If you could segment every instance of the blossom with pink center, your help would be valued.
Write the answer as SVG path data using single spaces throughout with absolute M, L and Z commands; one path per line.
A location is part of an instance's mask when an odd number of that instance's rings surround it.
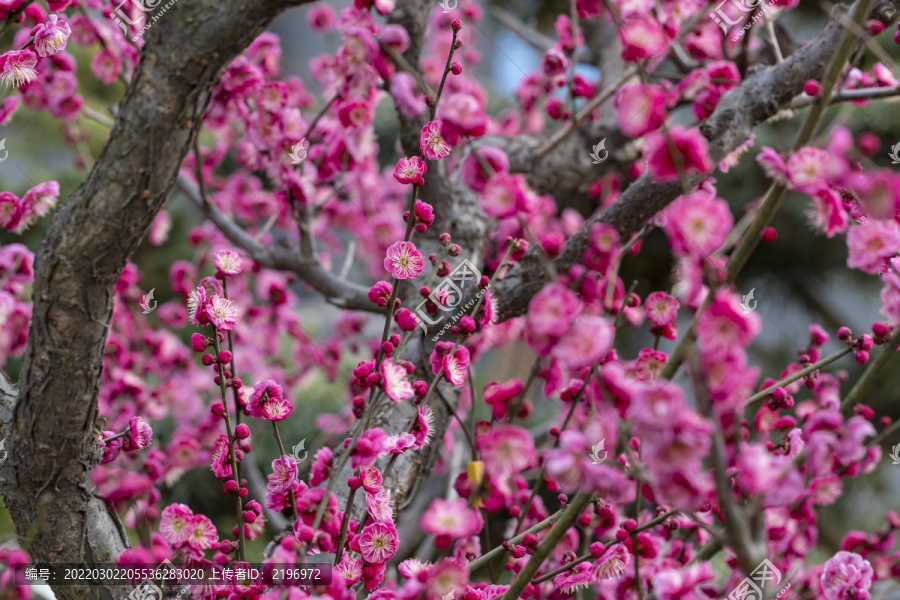
M 209 518 L 203 515 L 196 515 L 191 519 L 190 528 L 190 534 L 187 543 L 191 548 L 201 551 L 211 548 L 217 543 L 217 530 Z
M 36 69 L 37 61 L 37 57 L 33 51 L 29 49 L 15 51 L 9 51 L 0 56 L 0 79 L 6 87 L 10 86 L 19 87 L 30 82 L 39 76 Z
M 385 393 L 389 399 L 395 402 L 401 402 L 412 398 L 415 394 L 412 386 L 408 379 L 408 374 L 406 369 L 400 365 L 394 363 L 392 359 L 386 359 L 381 364 L 379 369 L 382 376 L 382 383 Z
M 329 477 L 333 468 L 333 462 L 334 458 L 333 451 L 329 448 L 322 448 L 315 453 L 314 457 L 314 461 L 310 471 L 310 485 L 314 487 L 319 485 Z
M 484 522 L 477 510 L 468 506 L 467 500 L 460 498 L 449 501 L 438 498 L 433 501 L 426 512 L 421 517 L 420 526 L 424 532 L 437 536 L 445 536 L 451 539 L 457 539 L 478 533 L 482 529 Z
M 665 122 L 667 115 L 664 90 L 658 85 L 650 84 L 630 83 L 622 86 L 617 90 L 614 102 L 619 128 L 624 135 L 634 138 L 638 138 L 658 129 Z
M 427 163 L 417 156 L 409 158 L 401 158 L 396 165 L 393 172 L 394 178 L 402 184 L 412 184 L 418 186 L 424 185 L 424 175 L 427 170 Z
M 810 483 L 810 497 L 814 505 L 821 506 L 826 506 L 834 504 L 838 499 L 842 492 L 842 483 L 839 477 L 832 475 L 813 479 Z
M 406 119 L 414 119 L 424 113 L 426 109 L 425 96 L 418 88 L 415 79 L 408 73 L 404 71 L 399 71 L 390 77 L 390 92 L 399 113 Z
M 644 348 L 639 352 L 639 356 L 634 362 L 633 368 L 629 369 L 629 373 L 634 375 L 637 380 L 651 382 L 656 381 L 666 364 L 669 356 L 663 352 L 653 350 L 649 348 Z
M 26 192 L 22 199 L 22 205 L 29 207 L 31 213 L 39 217 L 45 216 L 56 206 L 60 192 L 58 182 L 54 181 L 49 181 L 37 185 Z
M 218 329 L 222 331 L 230 331 L 234 329 L 238 321 L 238 311 L 231 300 L 218 295 L 213 295 L 207 302 L 205 306 L 205 312 L 211 323 Z
M 668 136 L 678 156 L 681 169 L 684 174 L 707 174 L 713 169 L 713 163 L 709 156 L 709 149 L 707 140 L 698 129 L 673 126 L 668 129 Z M 649 171 L 654 178 L 662 182 L 679 180 L 679 171 L 676 160 L 671 151 L 665 130 L 649 134 L 645 140 L 644 155 L 648 164 Z
M 668 219 L 664 228 L 670 239 L 669 243 L 675 253 L 688 256 L 706 257 L 722 246 L 733 226 L 733 218 L 727 202 L 701 189 L 672 201 L 666 212 Z
M 692 564 L 683 568 L 667 569 L 658 572 L 652 579 L 654 593 L 659 600 L 705 600 L 710 597 L 705 592 L 703 584 L 708 584 L 716 579 L 711 566 L 707 561 L 699 564 Z
M 0 192 L 0 227 L 6 228 L 12 230 L 16 228 L 21 220 L 20 201 L 18 197 L 9 192 Z
M 466 381 L 468 368 L 470 363 L 470 354 L 467 348 L 463 346 L 459 346 L 452 354 L 445 355 L 442 360 L 442 365 L 445 378 L 455 387 L 462 387 Z
M 271 492 L 276 493 L 282 493 L 292 488 L 293 484 L 298 481 L 298 468 L 297 464 L 292 457 L 284 455 L 279 458 L 272 461 L 272 465 L 273 473 L 268 475 L 267 489 Z
M 812 205 L 806 214 L 814 230 L 825 233 L 827 238 L 832 238 L 838 233 L 844 232 L 849 224 L 848 212 L 844 209 L 840 194 L 830 188 L 824 188 L 810 195 Z
M 789 182 L 787 171 L 787 165 L 781 155 L 776 151 L 769 147 L 762 147 L 762 148 L 756 159 L 768 177 L 779 183 L 787 185 Z
M 457 145 L 463 135 L 475 138 L 483 136 L 486 131 L 487 121 L 487 116 L 478 99 L 470 93 L 453 93 L 442 99 L 438 111 L 438 120 L 441 124 L 441 135 L 446 143 L 451 146 Z
M 900 249 L 900 224 L 893 220 L 885 220 L 865 219 L 859 226 L 850 228 L 847 234 L 848 257 L 846 266 L 871 274 L 877 274 L 883 270 L 888 259 L 896 255 Z
M 528 191 L 524 176 L 520 174 L 512 174 L 505 171 L 496 174 L 487 181 L 480 195 L 480 199 L 483 210 L 489 216 L 501 219 L 515 216 L 517 212 L 528 204 L 526 197 Z
M 462 166 L 462 177 L 465 184 L 474 191 L 479 192 L 483 190 L 488 182 L 498 173 L 509 171 L 509 159 L 505 152 L 499 148 L 492 146 L 480 146 L 466 156 Z M 492 172 L 485 171 L 482 161 L 491 166 Z
M 145 448 L 149 446 L 151 441 L 153 432 L 151 426 L 138 416 L 130 418 L 129 425 L 129 438 L 133 449 L 137 450 Z
M 326 4 L 314 4 L 309 9 L 306 16 L 308 26 L 314 31 L 318 33 L 325 33 L 334 29 L 336 19 L 334 9 L 330 6 Z
M 187 543 L 192 534 L 192 529 L 193 512 L 187 505 L 175 503 L 168 506 L 162 511 L 159 526 L 159 530 L 167 543 L 174 547 L 178 547 Z
M 262 405 L 262 418 L 272 421 L 281 421 L 291 414 L 293 407 L 291 402 L 284 398 L 271 398 Z
M 440 120 L 436 120 L 428 122 L 422 129 L 420 140 L 420 148 L 426 159 L 433 160 L 439 160 L 449 155 L 451 149 L 449 145 L 442 135 L 442 124 Z
M 645 316 L 649 320 L 655 325 L 659 327 L 671 323 L 675 320 L 680 304 L 676 298 L 664 292 L 658 291 L 648 295 L 644 302 Z
M 375 283 L 368 292 L 368 297 L 371 302 L 381 307 L 386 307 L 393 292 L 393 286 L 387 281 L 382 280 Z
M 398 570 L 401 576 L 407 579 L 415 579 L 420 572 L 426 571 L 433 566 L 428 562 L 423 562 L 416 558 L 411 558 L 403 561 L 398 565 Z
M 574 595 L 578 590 L 588 588 L 595 578 L 592 572 L 592 566 L 586 562 L 578 564 L 573 568 L 554 577 L 552 581 L 557 591 L 565 595 Z
M 792 186 L 799 191 L 810 194 L 814 193 L 840 178 L 844 170 L 844 164 L 827 151 L 810 147 L 805 147 L 792 154 L 787 163 L 787 176 Z
M 231 250 L 222 250 L 214 253 L 214 264 L 218 272 L 222 274 L 231 276 L 239 274 L 242 270 L 243 265 L 243 261 L 239 254 Z
M 378 457 L 384 452 L 386 437 L 387 437 L 382 428 L 373 428 L 365 431 L 359 437 L 351 458 L 351 467 L 355 469 L 364 466 L 369 466 L 374 465 Z
M 824 597 L 828 600 L 869 600 L 871 596 L 870 592 L 873 576 L 873 569 L 870 563 L 859 554 L 845 551 L 839 551 L 825 563 L 820 579 Z
M 738 298 L 726 290 L 720 289 L 716 294 L 714 301 L 707 309 L 701 312 L 697 327 L 697 332 L 701 347 L 704 352 L 713 352 L 724 351 L 733 346 L 744 348 L 748 347 L 753 339 L 758 335 L 761 329 L 761 319 L 754 311 L 746 315 L 740 308 L 740 302 Z
M 380 471 L 374 467 L 363 467 L 360 471 L 359 478 L 365 491 L 370 494 L 374 494 L 380 491 L 383 481 Z
M 387 256 L 384 260 L 384 268 L 390 272 L 396 279 L 413 279 L 419 276 L 424 269 L 424 259 L 422 255 L 411 242 L 396 242 L 387 249 Z
M 567 73 L 570 66 L 570 62 L 560 48 L 553 47 L 544 54 L 542 65 L 542 69 L 545 75 L 551 78 L 563 76 Z
M 488 473 L 499 477 L 520 472 L 534 464 L 535 460 L 535 449 L 533 437 L 523 428 L 512 425 L 498 425 L 478 436 L 476 440 L 476 447 Z
M 110 85 L 116 81 L 122 71 L 123 61 L 120 56 L 121 52 L 115 52 L 109 48 L 103 48 L 95 54 L 90 64 L 91 70 L 96 77 L 105 84 Z
M 436 599 L 446 597 L 449 593 L 454 592 L 454 598 L 457 590 L 464 590 L 469 581 L 469 570 L 466 562 L 453 558 L 446 558 L 435 564 L 428 574 L 426 582 L 426 598 Z
M 559 337 L 566 333 L 571 325 L 572 319 L 582 311 L 582 303 L 578 296 L 568 288 L 558 283 L 551 283 L 543 288 L 529 303 L 527 323 L 532 332 L 540 336 Z
M 401 454 L 415 446 L 416 442 L 416 437 L 410 433 L 404 432 L 398 435 L 388 435 L 385 441 L 385 450 L 390 454 Z
M 68 23 L 55 14 L 50 14 L 46 21 L 35 26 L 32 30 L 30 35 L 33 39 L 34 48 L 39 57 L 44 57 L 54 55 L 65 49 L 67 40 L 71 33 L 71 29 Z
M 560 338 L 559 342 L 552 349 L 551 356 L 557 360 L 565 367 L 575 369 L 593 364 L 605 356 L 612 346 L 615 335 L 615 327 L 599 316 L 587 315 L 579 315 L 573 320 L 571 329 Z
M 666 50 L 668 42 L 666 35 L 661 23 L 655 18 L 649 15 L 642 15 L 629 20 L 618 29 L 619 39 L 622 45 L 622 58 L 629 62 L 636 62 L 660 55 Z
M 624 572 L 625 568 L 630 562 L 631 556 L 627 549 L 621 544 L 617 544 L 609 547 L 593 564 L 592 573 L 596 579 L 610 579 L 620 577 Z
M 348 586 L 355 584 L 361 579 L 364 566 L 364 562 L 362 559 L 350 557 L 349 553 L 345 553 L 341 560 L 333 569 L 333 573 L 343 578 Z
M 434 420 L 434 415 L 429 405 L 420 406 L 417 412 L 416 420 L 413 424 L 412 433 L 415 438 L 414 449 L 420 449 L 429 443 L 434 430 L 433 424 Z
M 364 560 L 369 563 L 379 564 L 387 562 L 397 551 L 399 544 L 396 530 L 392 524 L 381 522 L 374 522 L 367 525 L 358 536 L 354 539 Z
M 389 523 L 393 523 L 393 510 L 389 493 L 384 488 L 380 488 L 376 493 L 367 493 L 366 498 L 367 511 L 374 521 Z
M 255 384 L 249 397 L 247 407 L 252 418 L 263 418 L 264 409 L 264 405 L 272 400 L 284 399 L 284 395 L 282 387 L 272 380 L 261 380 Z

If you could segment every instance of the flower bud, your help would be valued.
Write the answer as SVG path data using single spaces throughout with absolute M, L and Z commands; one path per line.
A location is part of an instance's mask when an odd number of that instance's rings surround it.
M 456 61 L 454 61 L 450 66 L 450 72 L 454 75 L 460 75 L 462 72 L 463 68 L 460 62 Z
M 250 434 L 250 430 L 247 424 L 241 423 L 236 426 L 234 430 L 234 434 L 236 438 L 241 440 L 249 438 Z

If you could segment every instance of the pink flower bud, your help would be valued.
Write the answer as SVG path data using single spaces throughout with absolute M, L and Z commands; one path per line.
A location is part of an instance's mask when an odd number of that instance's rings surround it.
M 454 75 L 460 75 L 462 72 L 463 68 L 461 63 L 457 61 L 455 61 L 451 64 L 450 68 L 450 72 Z
M 872 337 L 867 334 L 863 334 L 858 341 L 860 350 L 866 351 L 871 350 L 874 344 Z
M 203 352 L 209 344 L 209 341 L 206 337 L 199 333 L 193 333 L 191 337 L 192 349 L 196 352 Z
M 860 351 L 856 353 L 856 362 L 860 364 L 865 364 L 869 359 L 869 353 L 866 351 Z
M 203 356 L 201 360 L 201 361 L 204 366 L 208 366 L 213 365 L 215 361 L 212 355 L 208 353 L 204 355 Z
M 883 32 L 885 28 L 884 24 L 880 21 L 876 19 L 869 19 L 865 24 L 866 31 L 871 35 L 875 36 Z
M 458 19 L 453 19 L 451 23 L 451 28 L 454 32 L 458 32 L 461 30 L 462 26 L 461 20 L 457 18 Z
M 250 437 L 250 430 L 247 424 L 241 423 L 236 426 L 234 430 L 234 434 L 236 438 L 241 440 L 246 439 Z
M 238 492 L 238 496 L 241 498 L 245 498 L 247 497 L 249 492 L 248 492 L 247 488 L 243 487 L 241 488 L 240 488 Z
M 837 333 L 839 339 L 843 341 L 849 341 L 852 337 L 852 331 L 847 327 L 840 327 Z
M 257 518 L 256 513 L 252 511 L 245 511 L 243 514 L 243 519 L 245 523 L 251 524 L 255 522 Z
M 591 556 L 595 559 L 599 559 L 606 551 L 606 546 L 599 542 L 595 542 L 590 545 L 590 552 Z
M 220 417 L 224 416 L 225 412 L 225 408 L 223 402 L 214 402 L 211 406 L 211 413 L 216 416 Z
M 217 359 L 219 363 L 224 364 L 229 364 L 232 359 L 232 353 L 227 350 L 223 350 L 218 354 Z M 226 377 L 231 376 L 226 370 Z
M 804 85 L 804 92 L 808 95 L 814 97 L 818 97 L 822 91 L 822 86 L 818 81 L 812 80 L 807 80 Z

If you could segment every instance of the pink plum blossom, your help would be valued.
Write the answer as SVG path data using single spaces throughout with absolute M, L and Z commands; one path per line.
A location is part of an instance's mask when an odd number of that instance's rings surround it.
M 282 493 L 291 488 L 298 479 L 298 470 L 297 463 L 289 456 L 281 456 L 280 458 L 273 460 L 272 465 L 273 473 L 269 474 L 267 487 L 270 492 L 277 493 Z
M 644 302 L 644 306 L 646 317 L 649 320 L 656 326 L 663 326 L 671 323 L 675 320 L 680 304 L 676 298 L 664 292 L 657 291 L 648 295 Z
M 411 242 L 396 242 L 387 249 L 387 256 L 384 260 L 384 268 L 390 272 L 396 279 L 413 279 L 419 276 L 424 269 L 424 260 L 422 255 Z
M 614 104 L 620 130 L 624 135 L 634 138 L 638 138 L 658 129 L 665 121 L 667 117 L 665 92 L 659 86 L 651 84 L 642 84 L 632 83 L 621 86 L 616 93 Z
M 871 274 L 875 274 L 882 271 L 888 259 L 896 255 L 900 249 L 900 224 L 893 220 L 887 221 L 868 219 L 858 226 L 851 227 L 847 235 L 848 257 L 846 266 Z
M 214 264 L 219 273 L 232 276 L 240 273 L 243 266 L 243 260 L 237 253 L 231 250 L 222 250 L 214 253 Z
M 207 302 L 205 306 L 206 314 L 212 324 L 218 329 L 224 331 L 230 331 L 234 329 L 238 322 L 238 311 L 233 302 L 230 300 L 218 295 L 213 295 Z
M 30 82 L 36 78 L 38 74 L 35 68 L 37 64 L 37 57 L 33 51 L 29 49 L 14 51 L 9 51 L 0 56 L 0 79 L 6 87 L 12 86 L 19 87 Z
M 560 338 L 559 342 L 553 348 L 551 355 L 567 368 L 575 369 L 593 364 L 605 356 L 612 346 L 615 335 L 615 327 L 607 322 L 602 317 L 589 315 L 578 315 L 573 321 L 570 330 Z
M 698 129 L 690 129 L 675 126 L 668 128 L 668 136 L 678 156 L 683 174 L 706 174 L 712 170 L 713 165 L 709 155 L 708 142 Z M 644 155 L 647 160 L 650 173 L 660 181 L 674 181 L 679 179 L 679 171 L 677 163 L 670 150 L 666 132 L 660 131 L 648 135 L 645 142 Z
M 34 39 L 34 48 L 39 57 L 47 57 L 58 53 L 65 49 L 67 40 L 71 33 L 71 29 L 68 23 L 55 14 L 51 14 L 44 23 L 40 23 L 32 29 L 31 35 Z
M 391 358 L 383 361 L 379 368 L 383 379 L 383 387 L 388 398 L 394 402 L 401 402 L 410 399 L 415 395 L 411 384 L 408 379 L 406 369 L 400 365 L 393 362 Z
M 873 577 L 873 569 L 869 561 L 856 553 L 843 551 L 839 551 L 825 563 L 821 576 L 821 583 L 825 600 L 869 600 Z
M 722 246 L 733 225 L 733 218 L 727 203 L 711 194 L 698 190 L 688 195 L 679 197 L 668 208 L 666 213 L 668 220 L 664 228 L 670 239 L 670 244 L 674 252 L 683 255 L 706 257 Z
M 665 51 L 668 41 L 662 26 L 659 21 L 648 15 L 642 15 L 629 20 L 618 30 L 619 39 L 622 45 L 622 58 L 629 62 L 636 62 L 660 55 Z
M 515 473 L 525 469 L 535 461 L 535 453 L 534 440 L 528 432 L 520 427 L 512 425 L 498 425 L 477 437 L 476 444 L 481 459 L 485 464 L 485 470 L 489 473 L 499 476 Z
M 531 330 L 537 335 L 559 337 L 566 333 L 570 326 L 571 322 L 582 310 L 582 304 L 578 297 L 569 289 L 557 283 L 551 283 L 543 288 L 529 303 L 527 323 Z
M 440 120 L 435 120 L 428 123 L 423 127 L 420 142 L 420 147 L 423 154 L 428 160 L 438 160 L 450 155 L 450 146 L 445 140 L 442 135 L 442 124 Z
M 484 523 L 478 511 L 469 507 L 467 501 L 462 498 L 449 501 L 438 498 L 433 501 L 426 512 L 422 515 L 420 523 L 422 530 L 426 533 L 433 535 L 456 539 L 462 538 L 479 532 L 482 528 Z
M 395 167 L 393 174 L 395 179 L 402 184 L 413 184 L 419 186 L 424 185 L 424 175 L 427 169 L 426 163 L 420 157 L 414 156 L 410 158 L 401 158 Z
M 366 562 L 378 564 L 387 562 L 397 551 L 399 544 L 396 530 L 391 524 L 382 522 L 374 522 L 367 525 L 354 540 L 363 558 Z

